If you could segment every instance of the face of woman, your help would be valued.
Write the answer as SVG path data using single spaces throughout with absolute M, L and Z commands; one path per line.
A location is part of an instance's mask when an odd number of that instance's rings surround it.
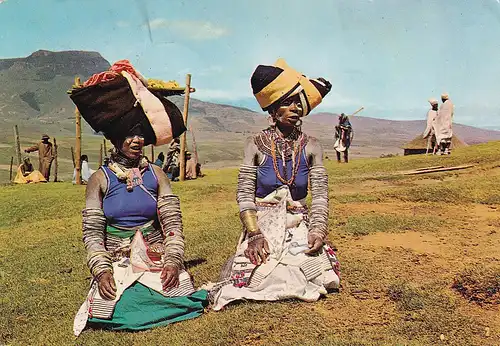
M 295 126 L 299 120 L 302 115 L 303 109 L 298 95 L 288 98 L 281 102 L 279 106 L 274 112 L 273 116 L 276 120 L 278 122 L 283 125 L 288 126 Z
M 122 144 L 120 150 L 124 155 L 131 159 L 135 159 L 141 156 L 142 152 L 142 149 L 144 145 L 144 137 L 143 137 L 139 135 L 134 135 L 136 136 L 130 136 L 125 139 Z

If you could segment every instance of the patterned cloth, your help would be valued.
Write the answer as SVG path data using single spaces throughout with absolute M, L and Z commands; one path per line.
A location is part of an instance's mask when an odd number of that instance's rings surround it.
M 310 256 L 303 253 L 307 248 L 308 224 L 307 209 L 304 203 L 293 201 L 288 186 L 282 186 L 264 198 L 256 200 L 258 227 L 268 242 L 270 250 L 270 255 L 266 263 L 256 266 L 249 261 L 244 254 L 248 244 L 246 235 L 242 235 L 235 254 L 229 276 L 213 286 L 210 293 L 214 298 L 213 310 L 219 310 L 232 301 L 246 299 L 271 301 L 290 298 L 297 298 L 307 301 L 316 301 L 323 294 L 327 294 L 327 289 L 338 289 L 340 280 L 339 263 L 333 250 L 326 243 L 316 255 Z
M 106 300 L 100 296 L 97 281 L 93 280 L 88 296 L 75 316 L 73 331 L 77 337 L 84 329 L 88 322 L 97 323 L 114 330 L 141 330 L 199 316 L 203 311 L 207 303 L 205 291 L 195 291 L 190 275 L 184 270 L 180 270 L 178 286 L 163 291 L 160 275 L 162 265 L 151 260 L 147 254 L 148 240 L 155 242 L 163 239 L 157 237 L 154 231 L 145 241 L 141 232 L 137 231 L 132 241 L 128 238 L 111 237 L 111 241 L 106 241 L 107 249 L 114 254 L 113 275 L 117 288 L 115 300 Z M 141 301 L 139 314 L 133 311 L 136 306 Z M 158 312 L 158 306 L 163 306 L 164 312 Z M 126 302 L 122 301 L 122 297 L 125 297 Z

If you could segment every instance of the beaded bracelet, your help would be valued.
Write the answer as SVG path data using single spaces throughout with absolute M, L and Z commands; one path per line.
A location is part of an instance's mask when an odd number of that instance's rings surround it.
M 253 242 L 259 239 L 264 238 L 265 238 L 263 234 L 261 233 L 259 234 L 258 234 L 249 238 L 248 239 L 248 243 Z

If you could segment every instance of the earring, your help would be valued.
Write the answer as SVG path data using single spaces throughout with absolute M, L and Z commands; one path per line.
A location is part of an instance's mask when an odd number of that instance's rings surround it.
M 301 127 L 303 121 L 301 121 L 303 120 L 299 118 L 296 124 L 295 123 L 295 127 Z
M 276 121 L 274 117 L 270 115 L 269 117 L 268 115 L 268 122 L 270 126 L 274 126 L 276 125 Z

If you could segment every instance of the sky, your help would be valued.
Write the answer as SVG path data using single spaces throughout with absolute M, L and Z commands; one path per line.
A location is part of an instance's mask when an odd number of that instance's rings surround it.
M 258 64 L 272 65 L 278 57 L 284 58 L 289 65 L 310 77 L 322 77 L 333 83 L 332 91 L 315 111 L 351 113 L 363 105 L 366 109 L 359 115 L 390 119 L 424 119 L 429 106 L 427 100 L 432 97 L 439 98 L 442 92 L 448 92 L 456 107 L 455 121 L 463 124 L 500 129 L 500 0 L 191 0 L 0 0 L 0 58 L 24 57 L 37 50 L 84 50 L 97 51 L 111 63 L 126 58 L 146 77 L 177 81 L 184 85 L 186 73 L 192 73 L 192 86 L 196 88 L 195 98 L 208 101 L 242 106 L 258 110 L 258 105 L 253 97 L 250 82 L 251 75 Z

